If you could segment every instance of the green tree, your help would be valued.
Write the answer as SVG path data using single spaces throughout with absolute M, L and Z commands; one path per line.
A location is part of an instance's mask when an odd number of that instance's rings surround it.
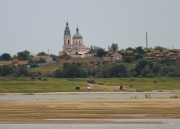
M 17 54 L 17 58 L 20 60 L 29 60 L 31 58 L 30 53 L 29 51 L 25 50 L 26 51 L 18 52 Z
M 129 47 L 125 50 L 131 50 L 135 51 L 133 48 Z
M 97 51 L 97 57 L 102 57 L 106 55 L 106 51 L 102 48 L 98 48 Z
M 111 69 L 110 77 L 127 77 L 128 75 L 127 67 L 124 65 L 120 64 L 116 65 L 117 64 L 113 65 L 110 69 Z
M 65 76 L 63 76 L 63 71 L 59 69 L 58 69 L 54 72 L 54 76 L 57 78 L 61 78 Z
M 40 52 L 36 55 L 39 56 L 46 56 L 49 55 L 44 52 Z
M 123 61 L 124 59 L 124 62 L 128 63 L 132 63 L 132 58 L 128 56 L 124 56 Z
M 152 71 L 149 65 L 147 65 L 143 68 L 142 68 L 141 72 L 141 76 L 146 77 L 147 75 L 150 76 L 147 74 L 152 73 Z
M 66 54 L 66 53 L 64 54 L 59 56 L 60 59 L 70 59 L 71 57 L 72 56 Z
M 62 71 L 58 69 L 58 70 L 55 71 L 54 75 L 55 77 L 59 77 L 74 78 L 78 78 L 83 77 L 81 78 L 87 77 L 87 72 L 82 68 L 80 64 L 72 63 L 65 63 L 63 66 L 63 70 Z
M 144 49 L 140 46 L 136 48 L 135 51 L 136 53 L 143 54 L 145 53 Z
M 174 64 L 176 62 L 172 59 L 167 57 L 168 58 L 163 58 L 162 61 L 161 59 L 159 63 L 165 65 L 169 66 Z
M 161 76 L 161 69 L 162 65 L 158 63 L 156 64 L 154 64 L 152 70 L 155 76 Z
M 17 75 L 20 76 L 28 76 L 29 75 L 29 71 L 27 67 L 24 65 L 20 65 L 17 70 Z
M 136 65 L 134 69 L 134 71 L 138 74 L 135 76 L 139 76 L 140 75 L 141 76 L 145 76 L 144 72 L 148 70 L 151 70 L 153 68 L 153 64 L 152 61 L 146 60 L 147 59 L 143 59 L 139 61 Z M 144 70 L 143 73 L 143 75 L 142 74 L 142 70 Z M 145 67 L 146 67 L 146 68 L 145 69 Z
M 5 66 L 0 66 L 0 76 L 4 76 L 11 75 L 13 72 L 13 68 L 12 67 L 8 65 L 3 65 Z
M 112 51 L 116 52 L 118 49 L 118 44 L 114 43 L 112 43 L 111 48 Z
M 125 65 L 119 64 L 113 64 L 109 66 L 100 66 L 96 68 L 95 73 L 95 77 L 102 78 L 117 77 L 127 77 L 128 75 L 127 67 Z
M 140 54 L 136 54 L 135 56 L 134 54 L 134 59 L 138 60 L 136 59 L 142 59 L 143 57 L 144 56 Z
M 11 60 L 11 55 L 7 53 L 3 53 L 1 57 L 2 60 Z
M 158 50 L 162 52 L 162 51 L 166 49 L 166 48 L 160 46 L 156 46 L 155 49 L 156 50 Z
M 111 71 L 110 67 L 104 66 L 98 66 L 94 72 L 95 72 L 95 75 L 94 73 L 95 77 L 100 78 L 106 78 L 110 77 L 110 73 Z

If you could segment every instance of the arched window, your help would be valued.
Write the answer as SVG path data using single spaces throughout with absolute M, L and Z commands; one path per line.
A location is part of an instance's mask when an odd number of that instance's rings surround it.
M 68 44 L 70 44 L 70 40 L 68 40 Z
M 80 45 L 80 40 L 79 43 Z

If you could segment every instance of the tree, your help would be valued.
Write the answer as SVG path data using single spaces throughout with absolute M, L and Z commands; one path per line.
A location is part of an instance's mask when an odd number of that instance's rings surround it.
M 36 55 L 39 56 L 46 56 L 49 55 L 44 52 L 40 52 Z
M 119 64 L 118 65 L 114 65 L 109 69 L 111 69 L 110 72 L 111 70 L 110 77 L 127 77 L 128 75 L 127 67 L 125 65 Z
M 127 77 L 128 75 L 127 67 L 125 65 L 119 64 L 113 64 L 109 66 L 100 66 L 96 68 L 95 73 L 95 77 L 102 78 L 117 77 Z
M 11 55 L 7 53 L 3 53 L 1 57 L 2 60 L 11 60 Z
M 49 55 L 53 58 L 53 61 L 56 61 L 58 58 L 56 55 L 52 54 Z
M 145 52 L 141 46 L 137 47 L 137 49 L 136 47 L 135 52 L 140 54 L 144 54 Z
M 31 56 L 30 57 L 30 52 L 26 50 L 25 51 L 19 52 L 17 54 L 17 58 L 20 60 L 29 60 Z
M 118 44 L 112 43 L 111 48 L 112 51 L 116 52 L 118 49 Z
M 152 73 L 152 71 L 149 65 L 147 65 L 143 68 L 142 68 L 141 72 L 141 76 L 146 77 L 147 75 L 150 76 L 147 74 Z
M 140 54 L 136 54 L 135 56 L 134 54 L 134 59 L 142 59 L 143 57 L 144 56 Z
M 134 71 L 138 74 L 135 76 L 142 75 L 140 76 L 145 76 L 145 74 L 144 73 L 149 70 L 150 71 L 151 71 L 153 67 L 153 63 L 151 61 L 144 59 L 143 59 L 139 61 L 136 65 L 134 69 Z
M 106 78 L 110 77 L 110 73 L 111 71 L 110 67 L 104 66 L 100 66 L 96 68 L 94 72 L 95 72 L 95 77 L 100 78 Z
M 66 53 L 62 55 L 61 54 L 59 58 L 62 59 L 70 59 L 71 57 L 72 56 L 68 55 Z
M 161 70 L 160 72 L 162 65 L 157 63 L 156 65 L 155 63 L 152 69 L 153 72 L 155 76 L 161 76 Z
M 63 69 L 62 70 L 58 69 L 54 72 L 54 76 L 57 77 L 74 78 L 76 78 L 83 77 L 81 78 L 87 77 L 87 72 L 82 68 L 80 64 L 72 63 L 66 63 L 63 65 Z
M 123 61 L 124 59 L 124 62 L 128 63 L 132 63 L 132 58 L 128 56 L 124 56 Z
M 76 77 L 77 78 L 82 77 L 86 77 L 87 75 L 86 70 L 85 72 L 81 66 L 78 65 L 80 64 L 71 63 L 73 64 L 69 63 L 68 63 L 63 66 L 63 71 L 64 77 L 69 78 L 75 78 Z
M 24 65 L 20 65 L 17 70 L 17 76 L 28 76 L 29 74 L 28 68 Z
M 54 76 L 57 78 L 59 78 L 63 77 L 63 71 L 59 69 L 58 69 L 54 72 Z
M 162 52 L 162 51 L 166 49 L 166 48 L 160 46 L 156 46 L 155 49 L 156 50 L 158 50 Z
M 133 50 L 134 52 L 134 49 L 130 47 L 129 47 L 125 50 Z
M 5 66 L 0 66 L 0 76 L 4 76 L 9 75 L 13 73 L 13 71 L 12 67 L 8 65 L 3 65 Z
M 97 57 L 102 57 L 106 55 L 106 51 L 102 48 L 98 48 L 97 51 Z

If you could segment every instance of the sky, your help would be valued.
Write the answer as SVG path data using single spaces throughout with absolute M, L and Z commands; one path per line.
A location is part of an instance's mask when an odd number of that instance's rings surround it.
M 58 55 L 59 51 L 62 51 L 64 30 L 68 19 L 70 29 L 72 37 L 75 33 L 78 24 L 79 30 L 83 37 L 84 45 L 88 47 L 93 46 L 101 47 L 107 49 L 113 43 L 117 43 L 120 49 L 124 49 L 130 47 L 136 47 L 140 46 L 145 47 L 146 35 L 146 31 L 148 34 L 148 47 L 162 46 L 168 48 L 180 48 L 180 0 L 0 0 L 0 54 L 7 53 L 14 55 L 21 51 L 27 50 L 31 52 L 31 54 L 36 54 L 43 51 L 48 53 L 48 49 L 51 54 Z

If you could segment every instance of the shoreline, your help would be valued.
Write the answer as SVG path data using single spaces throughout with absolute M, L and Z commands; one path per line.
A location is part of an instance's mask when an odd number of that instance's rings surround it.
M 39 93 L 41 92 L 37 93 L 33 93 L 35 92 L 29 93 L 25 92 L 19 93 L 0 93 L 0 95 L 61 95 L 76 94 L 180 94 L 180 90 L 164 90 L 162 91 L 152 91 L 136 92 L 129 92 L 125 91 L 119 92 L 45 92 Z
M 6 121 L 0 120 L 0 124 L 167 124 L 164 121 L 172 120 L 177 121 L 180 119 L 160 119 L 152 118 L 154 119 L 150 118 L 152 119 L 60 119 L 62 120 L 58 119 L 57 120 L 55 119 L 51 120 L 46 119 L 42 120 L 26 120 L 22 121 L 21 119 L 11 120 Z M 178 124 L 180 123 L 175 122 Z

